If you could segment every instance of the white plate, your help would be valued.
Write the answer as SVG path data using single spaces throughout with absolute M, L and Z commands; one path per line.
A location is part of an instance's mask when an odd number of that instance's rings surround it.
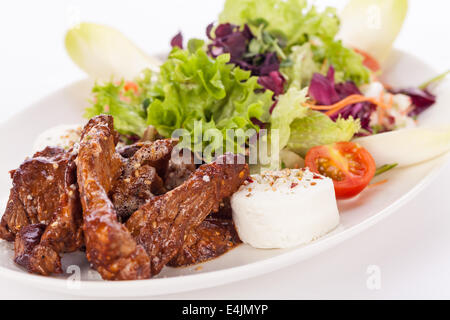
M 39 288 L 83 296 L 108 297 L 129 297 L 168 294 L 215 286 L 263 274 L 295 263 L 332 247 L 344 240 L 364 230 L 389 215 L 410 199 L 417 195 L 419 191 L 436 177 L 448 158 L 446 155 L 425 163 L 407 168 L 395 169 L 385 174 L 382 179 L 388 178 L 389 182 L 381 186 L 367 189 L 356 199 L 338 202 L 341 215 L 341 225 L 330 234 L 310 244 L 287 250 L 257 250 L 246 245 L 242 245 L 221 257 L 212 261 L 196 266 L 178 269 L 166 267 L 160 275 L 150 280 L 115 282 L 102 281 L 97 273 L 91 270 L 83 254 L 79 253 L 64 255 L 63 266 L 66 274 L 56 277 L 45 277 L 28 274 L 18 267 L 12 261 L 12 244 L 0 241 L 0 275 Z M 28 108 L 0 126 L 0 145 L 3 155 L 0 165 L 0 208 L 2 212 L 9 193 L 10 183 L 8 171 L 17 167 L 30 152 L 35 137 L 43 130 L 62 123 L 70 124 L 83 121 L 82 114 L 87 101 L 92 83 L 88 80 L 84 80 L 57 91 Z M 404 52 L 394 51 L 388 63 L 388 70 L 384 77 L 384 81 L 397 86 L 414 86 L 438 73 L 418 59 Z M 437 91 L 438 97 L 437 104 L 420 116 L 420 122 L 428 124 L 435 123 L 450 122 L 450 82 L 441 83 Z

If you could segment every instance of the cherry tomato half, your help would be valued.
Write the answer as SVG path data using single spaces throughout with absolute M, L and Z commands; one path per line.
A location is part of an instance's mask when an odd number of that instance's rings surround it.
M 353 197 L 360 193 L 369 183 L 374 176 L 376 168 L 375 161 L 369 152 L 358 144 L 350 142 L 338 142 L 334 144 L 314 147 L 309 150 L 305 158 L 305 164 L 309 167 L 311 171 L 324 175 L 333 179 L 336 197 L 338 199 L 345 199 Z

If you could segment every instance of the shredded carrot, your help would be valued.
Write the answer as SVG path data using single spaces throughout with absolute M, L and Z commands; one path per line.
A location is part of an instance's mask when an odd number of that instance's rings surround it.
M 383 121 L 385 116 L 385 113 L 383 108 L 378 108 L 378 124 L 382 126 L 383 125 Z M 381 90 L 380 94 L 379 99 L 380 102 L 384 103 L 384 90 Z
M 314 110 L 318 110 L 327 111 L 326 114 L 329 115 L 333 114 L 343 108 L 349 105 L 361 102 L 370 102 L 385 109 L 388 107 L 383 102 L 371 97 L 367 97 L 358 94 L 354 94 L 349 96 L 338 102 L 332 105 L 320 105 L 304 104 Z
M 389 99 L 388 106 L 387 104 L 388 109 L 392 108 L 394 102 L 393 99 L 393 95 L 391 94 L 389 94 Z
M 369 184 L 368 187 L 373 187 L 378 186 L 384 184 L 388 182 L 388 179 L 383 179 L 385 180 L 382 180 L 378 182 Z

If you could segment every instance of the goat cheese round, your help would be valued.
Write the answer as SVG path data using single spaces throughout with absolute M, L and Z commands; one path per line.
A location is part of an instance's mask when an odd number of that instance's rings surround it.
M 331 179 L 312 172 L 306 169 L 287 169 L 279 171 L 267 171 L 258 175 L 254 175 L 232 196 L 231 201 L 234 222 L 238 233 L 242 241 L 256 248 L 286 248 L 310 242 L 324 235 L 336 227 L 339 223 L 339 214 L 336 201 L 333 183 Z
M 59 125 L 46 130 L 39 135 L 35 141 L 33 148 L 33 152 L 41 151 L 48 146 L 56 147 L 60 147 L 65 149 L 69 149 L 76 143 L 80 141 L 81 134 L 83 126 L 79 124 L 75 124 L 71 125 Z

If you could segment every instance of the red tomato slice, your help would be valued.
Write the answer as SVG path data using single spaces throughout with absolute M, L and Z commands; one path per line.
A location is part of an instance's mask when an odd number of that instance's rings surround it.
M 363 56 L 364 59 L 362 64 L 372 71 L 375 72 L 379 71 L 381 69 L 380 65 L 376 59 L 366 52 L 362 50 L 355 48 L 353 48 L 354 51 Z
M 375 162 L 373 158 L 367 150 L 355 143 L 349 142 L 339 142 L 334 144 L 314 147 L 309 150 L 305 158 L 305 164 L 312 171 L 324 175 L 333 179 L 336 197 L 338 199 L 345 199 L 353 197 L 360 193 L 369 183 L 374 176 L 376 168 Z

